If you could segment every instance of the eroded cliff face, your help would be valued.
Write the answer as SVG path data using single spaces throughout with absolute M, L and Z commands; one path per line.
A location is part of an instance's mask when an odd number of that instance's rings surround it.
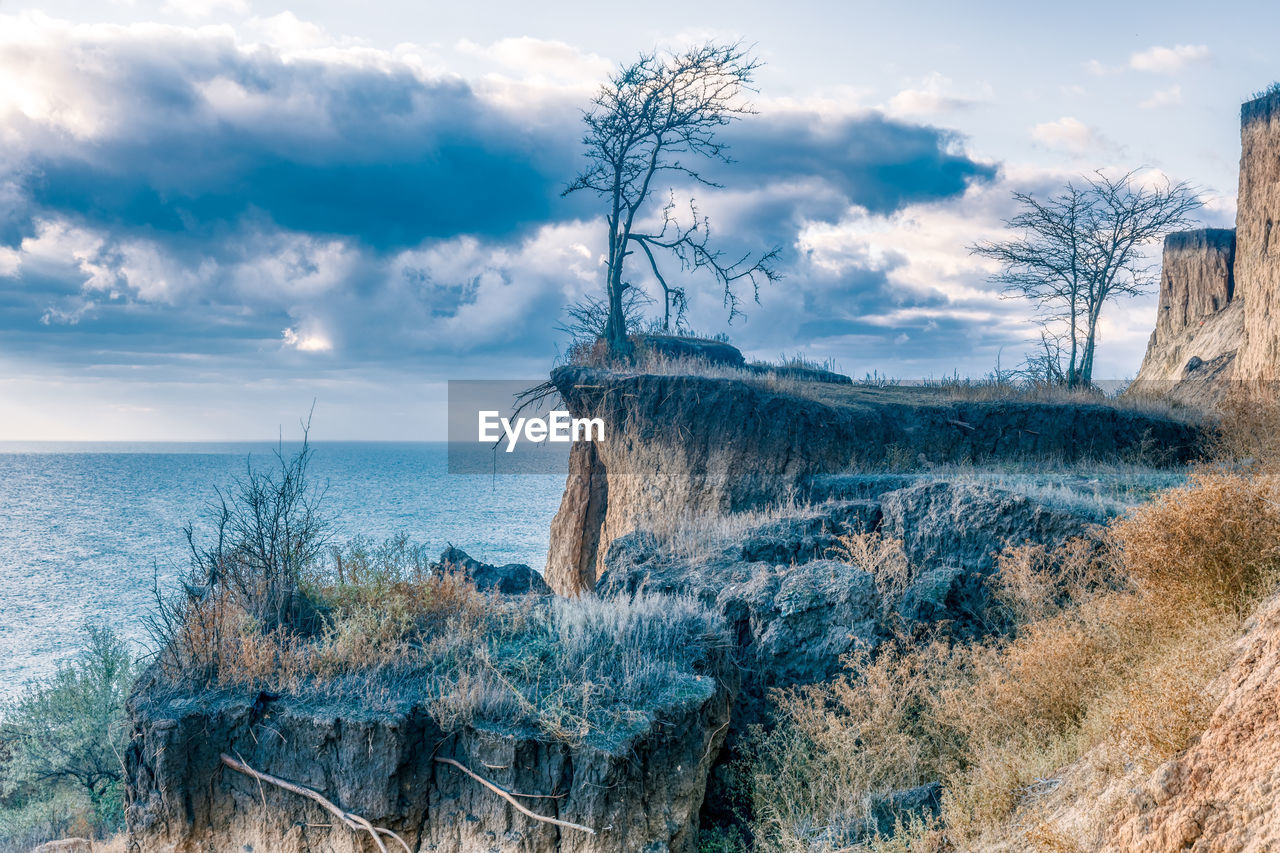
M 1264 607 L 1239 645 L 1238 659 L 1212 690 L 1225 695 L 1205 730 L 1187 751 L 1160 767 L 1130 793 L 1131 800 L 1110 829 L 1101 850 L 1111 853 L 1169 853 L 1188 850 L 1197 853 L 1258 853 L 1280 849 L 1280 812 L 1273 808 L 1275 792 L 1280 785 L 1280 600 Z
M 1238 245 L 1235 271 L 1240 298 L 1244 305 L 1243 335 L 1236 373 L 1237 378 L 1247 380 L 1280 380 L 1280 234 L 1272 234 L 1276 224 L 1280 222 L 1280 92 L 1244 104 L 1242 108 L 1241 151 L 1237 223 Z
M 1170 235 L 1164 240 L 1159 306 L 1153 344 L 1164 344 L 1188 327 L 1195 325 L 1225 308 L 1234 296 L 1234 264 L 1236 241 L 1235 231 L 1231 229 L 1200 229 Z
M 1205 229 L 1170 235 L 1165 242 L 1157 323 L 1134 389 L 1210 407 L 1218 401 L 1228 386 L 1227 380 L 1280 381 L 1280 246 L 1273 231 L 1280 220 L 1280 93 L 1272 93 L 1244 104 L 1241 110 L 1241 148 L 1237 218 L 1235 230 Z
M 825 392 L 808 397 L 782 386 L 731 378 L 685 375 L 637 375 L 566 366 L 553 372 L 552 379 L 574 416 L 602 416 L 607 427 L 603 442 L 575 444 L 564 496 L 553 528 L 545 578 L 555 592 L 569 596 L 595 587 L 611 542 L 637 530 L 664 531 L 686 519 L 721 515 L 781 501 L 802 491 L 810 476 L 893 460 L 917 463 L 1047 458 L 1073 460 L 1127 457 L 1147 452 L 1174 462 L 1193 457 L 1199 438 L 1197 430 L 1182 422 L 1106 405 L 1065 405 L 1002 401 L 955 401 L 920 388 L 862 389 L 827 385 Z
M 609 751 L 512 733 L 466 727 L 446 734 L 421 707 L 397 713 L 371 713 L 354 704 L 349 707 L 314 706 L 300 700 L 278 700 L 263 706 L 251 696 L 219 695 L 157 699 L 155 692 L 139 691 L 129 703 L 134 736 L 125 758 L 130 806 L 126 814 L 132 849 L 144 853 L 242 853 L 247 850 L 305 853 L 364 853 L 372 844 L 308 799 L 234 771 L 220 763 L 224 752 L 260 771 L 312 788 L 344 809 L 399 834 L 413 851 L 521 853 L 615 853 L 620 850 L 690 853 L 696 849 L 697 823 L 711 761 L 720 752 L 732 693 L 722 686 L 711 696 L 686 707 L 665 709 L 647 730 L 620 749 Z M 535 813 L 592 827 L 596 835 L 532 820 L 454 767 L 435 758 L 454 759 L 510 791 L 543 796 L 522 800 Z

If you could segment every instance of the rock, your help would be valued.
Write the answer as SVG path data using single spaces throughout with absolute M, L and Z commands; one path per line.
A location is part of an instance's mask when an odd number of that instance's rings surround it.
M 810 382 L 841 385 L 853 385 L 851 377 L 822 368 L 798 364 L 771 365 L 767 364 L 748 364 L 745 369 L 759 375 Z
M 439 567 L 461 570 L 481 591 L 494 591 L 504 594 L 550 594 L 550 588 L 540 574 L 525 564 L 511 564 L 495 566 L 477 561 L 460 549 L 450 546 L 440 556 Z
M 892 837 L 899 825 L 905 826 L 914 820 L 930 820 L 940 816 L 942 787 L 939 782 L 932 782 L 927 784 L 874 797 L 870 807 L 870 815 L 876 831 L 882 837 Z
M 52 841 L 42 844 L 32 849 L 29 853 L 92 853 L 92 844 L 90 840 L 81 838 L 72 838 Z
M 1222 398 L 1231 380 L 1280 381 L 1280 263 L 1273 231 L 1280 218 L 1280 94 L 1274 90 L 1241 106 L 1241 150 L 1236 229 L 1207 229 L 1171 234 L 1165 241 L 1157 319 L 1140 372 L 1129 394 L 1165 397 L 1202 408 L 1213 408 Z
M 901 540 L 910 564 L 926 570 L 949 566 L 983 572 L 993 569 L 996 554 L 1007 545 L 1019 545 L 1027 542 L 1054 545 L 1087 533 L 1096 521 L 1076 512 L 1053 509 L 1024 495 L 1010 491 L 971 483 L 925 480 L 906 488 L 883 494 L 879 500 L 883 517 L 879 530 L 887 537 Z
M 775 564 L 796 564 L 829 556 L 838 545 L 840 536 L 848 533 L 874 530 L 880 522 L 881 510 L 878 502 L 867 500 L 829 502 L 817 512 L 803 514 L 769 523 L 750 533 L 743 541 L 741 547 L 741 559 L 747 562 L 765 562 Z
M 761 719 L 767 689 L 813 683 L 832 677 L 843 669 L 842 658 L 861 643 L 872 647 L 884 638 L 879 594 L 872 576 L 867 571 L 827 559 L 816 559 L 797 565 L 744 561 L 740 547 L 731 546 L 694 565 L 663 554 L 652 535 L 638 532 L 619 539 L 611 547 L 597 591 L 602 596 L 629 595 L 638 590 L 693 595 L 723 613 L 735 642 L 743 679 L 730 723 L 735 734 Z
M 1238 645 L 1236 661 L 1210 690 L 1224 696 L 1203 732 L 1184 753 L 1156 768 L 1130 803 L 1111 824 L 1102 851 L 1264 851 L 1280 849 L 1280 809 L 1275 808 L 1275 793 L 1280 787 L 1280 635 L 1280 598 L 1268 602 Z
M 1129 392 L 1131 396 L 1158 396 L 1201 408 L 1209 408 L 1221 398 L 1233 373 L 1236 356 L 1243 334 L 1244 304 L 1236 299 L 1234 270 L 1236 247 L 1235 231 L 1227 229 L 1202 229 L 1168 235 L 1164 244 L 1157 320 L 1140 370 Z
M 704 361 L 709 364 L 733 367 L 742 367 L 745 362 L 743 354 L 735 347 L 724 341 L 679 336 L 657 335 L 639 335 L 632 338 L 638 349 L 648 350 L 674 360 L 689 359 Z
M 1224 309 L 1232 301 L 1234 293 L 1234 264 L 1236 237 L 1234 229 L 1207 228 L 1170 234 L 1164 239 L 1158 313 L 1154 340 L 1161 345 L 1189 326 L 1195 325 Z

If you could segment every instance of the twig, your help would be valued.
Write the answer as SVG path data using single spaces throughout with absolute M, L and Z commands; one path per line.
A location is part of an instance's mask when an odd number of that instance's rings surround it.
M 519 803 L 514 796 L 548 796 L 546 795 L 527 795 L 510 792 L 474 772 L 462 764 L 454 760 L 437 756 L 433 760 L 457 768 L 482 785 L 500 796 L 521 813 L 535 820 L 567 828 L 576 829 L 592 835 L 597 834 L 594 830 L 586 826 L 536 814 Z
M 380 837 L 384 835 L 394 839 L 401 845 L 406 853 L 412 853 L 408 844 L 396 833 L 386 828 L 373 826 L 369 821 L 358 815 L 345 811 L 316 791 L 301 785 L 256 770 L 245 763 L 224 753 L 219 756 L 223 765 L 258 780 L 260 788 L 263 781 L 312 800 L 339 819 L 342 823 L 354 832 L 368 832 L 381 853 L 388 853 L 387 848 Z

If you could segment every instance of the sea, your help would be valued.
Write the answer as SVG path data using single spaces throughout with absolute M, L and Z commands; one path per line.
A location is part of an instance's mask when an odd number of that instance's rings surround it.
M 148 651 L 145 616 L 153 606 L 153 585 L 172 585 L 187 566 L 189 551 L 182 527 L 193 523 L 198 534 L 219 488 L 228 488 L 252 466 L 273 465 L 273 451 L 292 454 L 298 446 L 248 443 L 72 443 L 0 442 L 0 702 L 12 700 L 33 680 L 50 676 L 81 647 L 87 624 L 109 624 L 132 642 L 140 655 Z M 434 551 L 452 545 L 489 564 L 522 563 L 544 569 L 551 520 L 559 504 L 565 481 L 563 460 L 544 466 L 543 473 L 499 474 L 450 474 L 446 443 L 314 442 L 309 480 L 323 491 L 321 510 L 336 541 L 362 536 L 379 540 L 403 533 Z

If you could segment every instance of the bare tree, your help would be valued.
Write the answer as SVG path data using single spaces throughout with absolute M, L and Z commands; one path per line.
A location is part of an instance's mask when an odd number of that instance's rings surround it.
M 629 351 L 623 293 L 632 285 L 623 278 L 626 259 L 639 245 L 664 292 L 666 326 L 669 331 L 672 308 L 679 314 L 685 299 L 684 289 L 670 285 L 657 256 L 674 256 L 682 272 L 709 272 L 721 287 L 731 319 L 741 313 L 736 288 L 746 281 L 757 299 L 761 280 L 776 281 L 777 248 L 754 258 L 750 253 L 730 258 L 711 246 L 709 222 L 690 201 L 690 220 L 678 222 L 673 201 L 663 208 L 659 228 L 642 231 L 645 212 L 661 176 L 679 176 L 710 187 L 720 186 L 702 175 L 686 158 L 693 157 L 728 163 L 732 161 L 717 131 L 734 120 L 756 112 L 742 97 L 751 87 L 759 63 L 742 44 L 708 44 L 675 54 L 648 53 L 616 72 L 594 98 L 592 108 L 584 115 L 587 168 L 564 190 L 565 195 L 588 189 L 606 200 L 608 228 L 606 286 L 609 309 L 604 337 L 612 353 L 626 355 Z
M 1112 179 L 1100 171 L 1078 183 L 1070 181 L 1062 191 L 1043 201 L 1028 193 L 1013 193 L 1021 211 L 1005 224 L 1018 235 L 1007 240 L 982 242 L 969 247 L 972 253 L 1000 262 L 1001 271 L 993 280 L 1002 284 L 1004 295 L 1028 298 L 1036 305 L 1039 321 L 1045 329 L 1041 359 L 1052 353 L 1067 362 L 1058 373 L 1069 387 L 1092 385 L 1099 319 L 1106 304 L 1120 296 L 1144 293 L 1158 277 L 1158 268 L 1144 255 L 1143 247 L 1191 224 L 1193 212 L 1202 205 L 1194 189 L 1186 182 L 1145 185 L 1136 180 L 1134 171 Z

